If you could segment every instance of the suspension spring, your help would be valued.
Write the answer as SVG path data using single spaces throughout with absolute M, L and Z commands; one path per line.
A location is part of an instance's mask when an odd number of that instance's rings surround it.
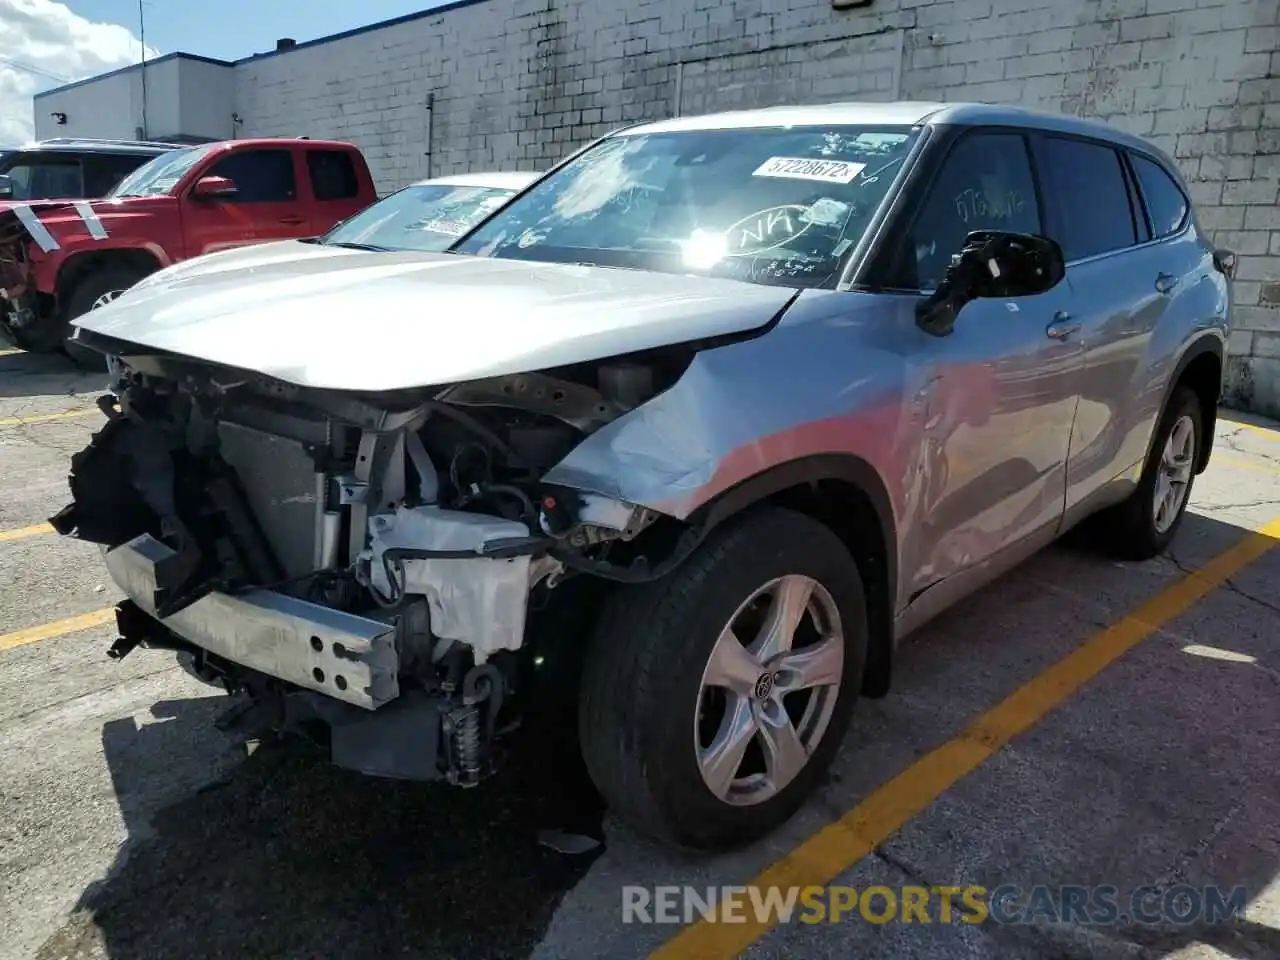
M 474 786 L 480 781 L 481 761 L 480 757 L 481 739 L 481 720 L 478 707 L 473 704 L 458 708 L 453 715 L 453 728 L 454 756 L 457 767 L 458 784 L 465 787 Z

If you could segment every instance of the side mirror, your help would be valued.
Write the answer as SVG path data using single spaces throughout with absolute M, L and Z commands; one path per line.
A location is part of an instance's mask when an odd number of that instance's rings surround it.
M 934 336 L 946 336 L 952 332 L 956 316 L 969 301 L 981 298 L 1013 298 L 1038 295 L 1054 288 L 1065 277 L 1065 261 L 1060 245 L 1045 236 L 996 231 L 976 231 L 969 234 L 961 251 L 954 256 L 943 280 L 936 291 L 916 306 L 917 325 Z
M 0 174 L 0 200 L 8 200 L 13 198 L 14 192 L 12 179 L 7 175 Z
M 198 180 L 192 188 L 192 196 L 197 199 L 204 200 L 215 200 L 229 198 L 237 194 L 237 187 L 233 180 L 225 177 L 215 176 L 205 176 Z

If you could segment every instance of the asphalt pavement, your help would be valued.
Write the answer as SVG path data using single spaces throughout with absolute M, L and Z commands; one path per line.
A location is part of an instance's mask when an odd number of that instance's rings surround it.
M 1191 511 L 1169 556 L 1137 565 L 1100 559 L 1080 535 L 1051 548 L 940 618 L 903 646 L 889 697 L 862 703 L 827 784 L 794 821 L 757 847 L 722 858 L 676 854 L 638 838 L 600 813 L 579 783 L 566 737 L 542 736 L 528 758 L 474 791 L 367 779 L 332 768 L 301 742 L 240 743 L 213 725 L 230 701 L 182 673 L 167 654 L 137 650 L 119 664 L 106 659 L 115 591 L 94 547 L 53 536 L 42 523 L 67 501 L 67 463 L 101 420 L 93 405 L 105 378 L 0 346 L 0 875 L 0 960 L 74 958 L 579 958 L 620 957 L 1107 958 L 1280 958 L 1280 574 L 1280 524 L 1280 426 L 1223 411 L 1213 465 L 1196 483 Z M 936 910 L 941 887 L 1030 890 L 1036 885 L 1246 891 L 1235 918 L 1220 923 L 1166 909 L 1150 923 L 1096 922 L 1046 915 L 1028 923 L 943 921 Z M 770 884 L 827 887 L 827 897 L 883 888 L 881 905 L 916 888 L 931 898 L 927 924 L 851 909 L 835 923 L 748 916 L 746 923 L 626 921 L 625 898 Z M 601 835 L 602 845 L 574 855 L 538 843 L 547 828 Z

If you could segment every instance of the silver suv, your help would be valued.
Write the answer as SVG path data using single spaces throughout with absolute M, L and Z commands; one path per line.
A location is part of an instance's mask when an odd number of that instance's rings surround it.
M 152 275 L 113 303 L 78 320 L 78 341 L 109 356 L 119 376 L 107 425 L 72 463 L 73 504 L 52 520 L 59 530 L 107 545 L 106 564 L 124 593 L 114 656 L 140 645 L 178 650 L 195 675 L 226 687 L 277 728 L 321 724 L 335 762 L 371 773 L 475 785 L 494 769 L 505 730 L 555 685 L 548 674 L 571 678 L 585 765 L 609 804 L 641 828 L 677 844 L 714 849 L 758 838 L 796 811 L 840 746 L 856 697 L 886 694 L 897 642 L 940 611 L 1094 515 L 1099 541 L 1126 558 L 1150 557 L 1169 545 L 1210 452 L 1229 322 L 1232 255 L 1209 245 L 1173 163 L 1150 144 L 1097 123 L 994 106 L 899 103 L 780 108 L 648 123 L 619 131 L 580 151 L 460 236 L 448 252 L 423 252 L 390 234 L 362 249 L 324 239 L 270 244 L 189 261 Z

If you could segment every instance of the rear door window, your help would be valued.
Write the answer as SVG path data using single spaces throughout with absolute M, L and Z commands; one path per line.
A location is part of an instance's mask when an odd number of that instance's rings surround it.
M 1160 238 L 1168 236 L 1178 231 L 1184 225 L 1189 208 L 1189 202 L 1180 187 L 1163 167 L 1149 158 L 1136 154 L 1131 154 L 1131 158 L 1155 237 Z
M 1053 212 L 1050 233 L 1060 244 L 1068 261 L 1100 255 L 1133 246 L 1138 240 L 1136 221 L 1119 151 L 1104 144 L 1058 137 L 1046 137 L 1039 141 L 1038 157 L 1044 192 Z
M 62 199 L 79 198 L 85 196 L 83 175 L 79 159 L 73 155 L 62 155 L 55 153 L 32 153 L 24 155 L 5 172 L 12 180 L 13 200 Z
M 319 201 L 350 199 L 357 197 L 359 192 L 359 182 L 351 156 L 347 151 L 333 150 L 307 150 L 306 161 L 314 197 Z
M 952 256 L 960 252 L 969 232 L 991 230 L 1038 234 L 1041 228 L 1037 196 L 1025 139 L 1016 133 L 977 133 L 967 135 L 953 148 L 931 186 L 926 201 L 916 217 L 895 286 L 906 289 L 935 289 L 943 278 Z

